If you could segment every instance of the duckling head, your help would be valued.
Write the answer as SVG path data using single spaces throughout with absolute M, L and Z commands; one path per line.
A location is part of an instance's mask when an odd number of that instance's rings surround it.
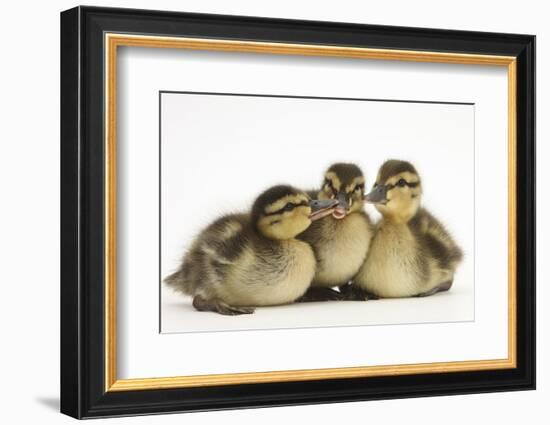
M 331 213 L 338 203 L 336 200 L 311 200 L 307 194 L 302 191 L 287 185 L 279 185 L 270 188 L 262 193 L 256 200 L 253 205 L 251 215 L 252 220 L 260 234 L 270 239 L 285 240 L 294 238 L 309 227 L 312 221 L 323 217 Z
M 414 166 L 410 163 L 406 161 L 396 160 L 388 160 L 381 167 L 378 173 L 376 181 L 371 192 L 365 196 L 365 201 L 373 203 L 378 211 L 386 218 L 395 222 L 407 223 L 416 214 L 420 206 L 422 191 L 421 180 Z
M 333 217 L 337 219 L 342 219 L 352 212 L 360 211 L 363 207 L 363 203 L 365 180 L 362 170 L 356 165 L 352 163 L 335 163 L 329 167 L 325 173 L 322 186 L 317 198 L 324 200 L 336 199 L 339 203 L 332 213 Z

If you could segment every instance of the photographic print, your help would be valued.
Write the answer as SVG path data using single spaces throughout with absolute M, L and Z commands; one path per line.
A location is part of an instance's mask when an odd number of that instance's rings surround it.
M 164 91 L 159 93 L 160 205 L 160 330 L 165 333 L 457 322 L 474 321 L 474 268 L 475 208 L 474 141 L 475 104 L 467 103 L 261 95 L 222 93 Z
M 152 11 L 79 7 L 61 13 L 62 162 L 61 411 L 76 418 L 457 394 L 535 388 L 534 36 Z

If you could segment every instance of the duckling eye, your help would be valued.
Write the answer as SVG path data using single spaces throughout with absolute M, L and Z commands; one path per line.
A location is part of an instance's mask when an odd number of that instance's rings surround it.
M 325 179 L 324 185 L 331 191 L 334 192 L 335 190 L 333 186 L 332 181 L 328 180 L 330 179 Z
M 361 191 L 363 189 L 363 185 L 357 185 L 354 190 L 355 191 Z
M 295 205 L 291 203 L 287 203 L 283 209 L 285 211 L 292 211 L 295 207 Z
M 407 183 L 402 177 L 397 183 L 396 185 L 400 187 L 403 187 L 407 185 Z

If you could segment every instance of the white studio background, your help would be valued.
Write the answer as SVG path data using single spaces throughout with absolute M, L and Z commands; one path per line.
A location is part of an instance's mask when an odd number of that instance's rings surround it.
M 2 112 L 0 169 L 2 202 L 0 213 L 3 293 L 0 310 L 2 337 L 0 371 L 2 378 L 2 423 L 14 424 L 38 422 L 42 424 L 72 424 L 75 420 L 58 414 L 59 370 L 59 26 L 59 11 L 75 6 L 73 1 L 55 0 L 50 2 L 11 2 L 4 5 L 0 30 L 4 40 L 0 83 Z M 97 423 L 150 424 L 216 424 L 272 424 L 310 422 L 329 425 L 344 420 L 380 423 L 440 424 L 443 417 L 448 425 L 488 421 L 501 424 L 544 423 L 549 419 L 546 404 L 550 396 L 550 368 L 546 360 L 550 355 L 550 316 L 546 307 L 550 301 L 550 291 L 545 283 L 550 280 L 550 269 L 546 260 L 550 254 L 550 226 L 544 218 L 550 215 L 550 207 L 547 183 L 550 179 L 550 168 L 543 165 L 550 161 L 550 126 L 545 118 L 550 114 L 550 84 L 546 75 L 550 75 L 550 29 L 547 21 L 548 11 L 544 2 L 529 0 L 521 2 L 468 0 L 451 4 L 433 0 L 412 2 L 301 1 L 287 0 L 260 2 L 249 0 L 159 0 L 154 3 L 143 0 L 96 0 L 96 5 L 279 17 L 302 19 L 356 22 L 375 24 L 537 34 L 538 114 L 538 199 L 538 307 L 538 390 L 534 392 L 493 393 L 461 396 L 412 399 L 218 412 L 102 420 Z
M 471 321 L 474 315 L 474 105 L 265 97 L 177 93 L 162 93 L 161 98 L 161 276 L 165 277 L 179 265 L 182 254 L 188 248 L 199 231 L 219 216 L 232 212 L 248 210 L 257 195 L 274 184 L 287 183 L 304 189 L 319 188 L 325 170 L 332 162 L 354 162 L 361 166 L 367 178 L 367 190 L 371 189 L 379 166 L 388 158 L 406 159 L 415 164 L 423 179 L 424 205 L 445 223 L 466 254 L 456 276 L 452 291 L 429 299 L 385 300 L 381 303 L 316 303 L 258 309 L 255 314 L 229 318 L 214 314 L 199 314 L 191 307 L 191 297 L 184 297 L 163 285 L 161 303 L 161 328 L 163 332 L 245 329 L 293 328 L 323 326 Z M 374 208 L 368 206 L 369 215 L 377 221 L 379 216 Z
M 326 303 L 260 309 L 255 315 L 229 318 L 237 329 L 283 328 L 276 331 L 159 333 L 158 243 L 159 239 L 158 178 L 159 90 L 202 91 L 237 93 L 442 101 L 475 103 L 475 175 L 484 181 L 507 181 L 507 80 L 505 67 L 410 63 L 364 60 L 137 48 L 123 48 L 119 54 L 118 117 L 118 166 L 117 281 L 118 373 L 120 378 L 131 378 L 362 366 L 505 358 L 507 354 L 507 269 L 500 266 L 507 261 L 507 184 L 492 185 L 491 190 L 476 193 L 476 233 L 475 260 L 484 266 L 475 268 L 475 321 L 471 321 L 471 301 L 460 302 L 460 290 L 397 305 L 396 300 L 368 303 L 332 303 L 329 310 Z M 445 173 L 439 168 L 456 156 L 458 164 L 447 167 L 457 175 L 449 177 L 455 187 L 462 170 L 469 174 L 464 180 L 468 189 L 455 188 L 471 200 L 472 183 L 471 156 L 471 108 L 465 110 L 463 117 L 457 112 L 439 115 L 442 108 L 417 107 L 417 112 L 398 110 L 399 104 L 394 104 L 395 121 L 402 127 L 401 132 L 394 128 L 382 137 L 395 157 L 404 137 L 415 132 L 418 140 L 430 140 L 438 164 L 425 154 L 411 157 L 427 175 L 426 182 L 444 178 Z M 465 217 L 458 217 L 448 208 L 457 202 L 450 193 L 443 207 L 437 195 L 449 189 L 436 183 L 434 194 L 426 200 L 444 220 L 448 218 L 465 245 L 471 245 L 471 210 L 466 199 L 462 205 Z M 188 317 L 174 304 L 172 319 L 193 323 L 187 328 L 205 330 L 228 329 L 228 317 L 188 310 Z M 381 138 L 384 129 L 391 127 L 391 115 L 380 111 L 378 119 L 379 130 L 367 130 L 369 119 L 349 138 L 356 143 L 361 143 L 360 133 L 370 131 Z M 338 126 L 355 125 L 343 118 L 347 112 L 360 121 L 361 110 L 347 110 L 325 131 L 337 138 Z M 331 325 L 351 325 L 362 315 L 382 318 L 380 322 L 400 325 L 327 327 Z M 235 127 L 237 144 L 240 148 L 255 127 Z M 459 134 L 446 151 L 445 125 Z M 321 165 L 315 176 L 303 175 L 303 186 L 320 182 Z M 232 144 L 215 143 L 209 150 L 220 149 L 228 158 Z M 300 329 L 292 329 L 297 309 L 303 311 Z M 391 309 L 410 310 L 400 317 L 385 317 Z M 220 363 L 216 354 L 219 346 L 231 346 Z M 379 156 L 369 168 L 376 168 L 387 153 L 378 151 Z M 178 184 L 178 176 L 164 176 L 163 181 Z M 233 205 L 236 209 L 246 201 L 246 191 L 237 191 L 245 198 Z M 415 126 L 412 115 L 423 116 L 421 125 Z M 238 167 L 225 164 L 238 180 Z M 441 323 L 441 308 L 447 309 L 444 320 L 454 323 Z M 257 144 L 255 158 L 266 154 Z M 428 121 L 431 114 L 440 121 L 437 125 Z M 303 150 L 309 141 L 301 140 L 298 148 Z M 195 196 L 194 188 L 181 196 Z M 333 317 L 315 319 L 327 312 Z M 457 124 L 445 124 L 453 118 L 459 120 Z M 345 103 L 330 108 L 349 108 Z M 410 145 L 406 156 L 415 154 Z M 278 178 L 274 170 L 267 178 Z M 180 188 L 175 187 L 168 193 L 177 193 Z M 465 288 L 473 282 L 466 277 Z M 208 112 L 199 118 L 208 121 Z M 203 163 L 204 159 L 195 157 L 194 161 Z M 173 126 L 178 119 L 169 119 Z M 168 222 L 180 222 L 177 217 Z

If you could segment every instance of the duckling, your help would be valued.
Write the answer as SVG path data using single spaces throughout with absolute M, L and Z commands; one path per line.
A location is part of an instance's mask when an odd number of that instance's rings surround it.
M 322 220 L 315 221 L 306 231 L 299 235 L 299 239 L 308 242 L 312 247 L 317 257 L 317 269 L 310 288 L 301 301 L 344 300 L 344 295 L 331 288 L 347 284 L 357 273 L 365 260 L 373 231 L 370 219 L 363 207 L 365 180 L 362 170 L 356 165 L 351 163 L 335 163 L 328 168 L 324 175 L 323 183 L 318 193 L 310 192 L 310 196 L 323 200 L 335 199 L 339 202 L 330 215 Z
M 286 304 L 294 301 L 305 293 L 314 275 L 316 263 L 312 248 L 306 243 L 295 238 L 315 220 L 330 212 L 338 201 L 311 200 L 307 194 L 290 186 L 280 185 L 266 190 L 255 201 L 249 214 L 234 214 L 224 216 L 215 221 L 200 233 L 185 256 L 179 269 L 165 279 L 165 283 L 180 292 L 193 296 L 193 306 L 200 311 L 211 311 L 225 315 L 252 314 L 255 307 Z
M 397 297 L 426 296 L 451 289 L 456 269 L 463 257 L 462 251 L 442 224 L 424 208 L 421 207 L 422 184 L 418 173 L 411 163 L 399 160 L 388 160 L 381 167 L 372 191 L 365 196 L 365 201 L 373 203 L 382 216 L 371 244 L 367 258 L 354 280 L 354 284 L 369 296 L 388 298 Z

